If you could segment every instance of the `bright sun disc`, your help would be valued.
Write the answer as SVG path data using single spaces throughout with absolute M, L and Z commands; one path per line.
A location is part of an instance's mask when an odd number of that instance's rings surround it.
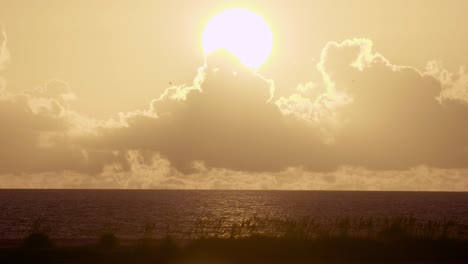
M 203 33 L 202 42 L 204 53 L 208 55 L 220 49 L 224 49 L 230 52 L 240 60 L 245 66 L 256 69 L 266 62 L 272 50 L 273 44 L 273 37 L 270 28 L 263 18 L 255 13 L 245 9 L 229 9 L 218 14 L 211 19 L 206 26 Z

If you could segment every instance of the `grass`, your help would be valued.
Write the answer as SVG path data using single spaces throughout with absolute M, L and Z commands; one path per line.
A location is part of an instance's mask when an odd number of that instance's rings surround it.
M 53 246 L 49 236 L 47 231 L 42 225 L 42 218 L 36 218 L 33 223 L 30 233 L 24 239 L 23 247 L 29 249 L 47 249 Z
M 165 233 L 156 234 L 157 227 L 152 224 L 145 224 L 143 236 L 132 243 L 120 243 L 117 234 L 111 230 L 105 230 L 94 245 L 85 245 L 77 247 L 51 247 L 50 238 L 41 231 L 41 219 L 34 224 L 30 234 L 25 238 L 25 247 L 16 249 L 0 249 L 0 263 L 211 263 L 266 263 L 306 263 L 315 262 L 328 263 L 364 262 L 373 263 L 381 262 L 406 263 L 418 262 L 431 263 L 468 263 L 468 241 L 466 237 L 466 226 L 455 221 L 447 220 L 434 221 L 417 219 L 410 217 L 380 218 L 342 218 L 325 220 L 312 218 L 294 219 L 266 218 L 255 217 L 237 222 L 226 219 L 200 219 L 187 230 L 168 226 Z M 38 233 L 46 236 L 38 239 Z M 43 242 L 26 242 L 35 240 Z
M 250 219 L 246 219 L 239 222 L 232 222 L 227 219 L 201 219 L 189 230 L 185 232 L 179 232 L 175 231 L 173 235 L 178 236 L 183 239 L 187 238 L 191 240 L 211 238 L 228 238 L 235 239 L 253 237 L 260 237 L 307 240 L 345 238 L 382 240 L 415 239 L 421 240 L 448 239 L 464 239 L 467 235 L 468 227 L 453 220 L 441 220 L 437 221 L 429 220 L 418 220 L 412 217 L 378 218 L 343 218 L 320 220 L 313 218 L 291 219 L 277 218 L 262 218 L 257 217 Z

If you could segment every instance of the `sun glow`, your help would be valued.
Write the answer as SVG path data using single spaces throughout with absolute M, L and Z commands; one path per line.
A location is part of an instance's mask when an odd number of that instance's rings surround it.
M 270 28 L 263 18 L 254 12 L 244 9 L 229 9 L 218 14 L 209 21 L 204 30 L 202 38 L 203 49 L 205 54 L 208 55 L 220 49 L 224 49 L 228 51 L 238 58 L 245 66 L 256 69 L 266 62 L 273 48 L 273 35 Z

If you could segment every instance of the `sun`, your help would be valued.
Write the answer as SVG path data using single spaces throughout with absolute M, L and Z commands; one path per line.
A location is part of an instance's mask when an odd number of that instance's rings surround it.
M 273 48 L 273 35 L 269 26 L 263 18 L 250 10 L 236 8 L 238 9 L 230 9 L 223 11 L 212 18 L 205 27 L 202 38 L 202 44 L 205 55 L 208 55 L 220 49 L 224 49 L 228 51 L 238 58 L 245 66 L 256 69 L 266 62 Z

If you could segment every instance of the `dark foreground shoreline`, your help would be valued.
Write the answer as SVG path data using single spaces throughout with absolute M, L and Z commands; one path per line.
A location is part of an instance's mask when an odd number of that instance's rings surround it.
M 232 223 L 226 219 L 204 219 L 191 227 L 189 231 L 185 233 L 175 227 L 166 226 L 166 233 L 157 233 L 158 227 L 153 224 L 146 225 L 140 237 L 136 236 L 132 239 L 119 237 L 117 232 L 111 229 L 104 230 L 93 239 L 86 239 L 70 237 L 64 239 L 53 235 L 50 229 L 43 226 L 41 217 L 35 220 L 30 231 L 24 239 L 8 240 L 0 240 L 0 263 L 161 263 L 188 264 L 281 263 L 399 263 L 468 263 L 468 250 L 467 225 L 447 219 L 437 221 L 429 220 L 420 220 L 409 217 L 383 218 L 338 218 L 323 222 L 313 218 L 295 219 L 263 218 L 256 217 Z
M 335 263 L 468 263 L 468 240 L 403 240 L 383 241 L 362 239 L 342 238 L 308 240 L 294 239 L 255 237 L 240 239 L 200 239 L 192 241 L 176 241 L 168 237 L 161 239 L 142 239 L 136 240 L 131 243 L 122 244 L 112 235 L 102 237 L 97 243 L 78 246 L 55 246 L 46 242 L 37 241 L 33 244 L 24 244 L 19 247 L 6 247 L 0 248 L 0 263 L 148 263 L 198 263 L 203 264 L 220 263 Z

